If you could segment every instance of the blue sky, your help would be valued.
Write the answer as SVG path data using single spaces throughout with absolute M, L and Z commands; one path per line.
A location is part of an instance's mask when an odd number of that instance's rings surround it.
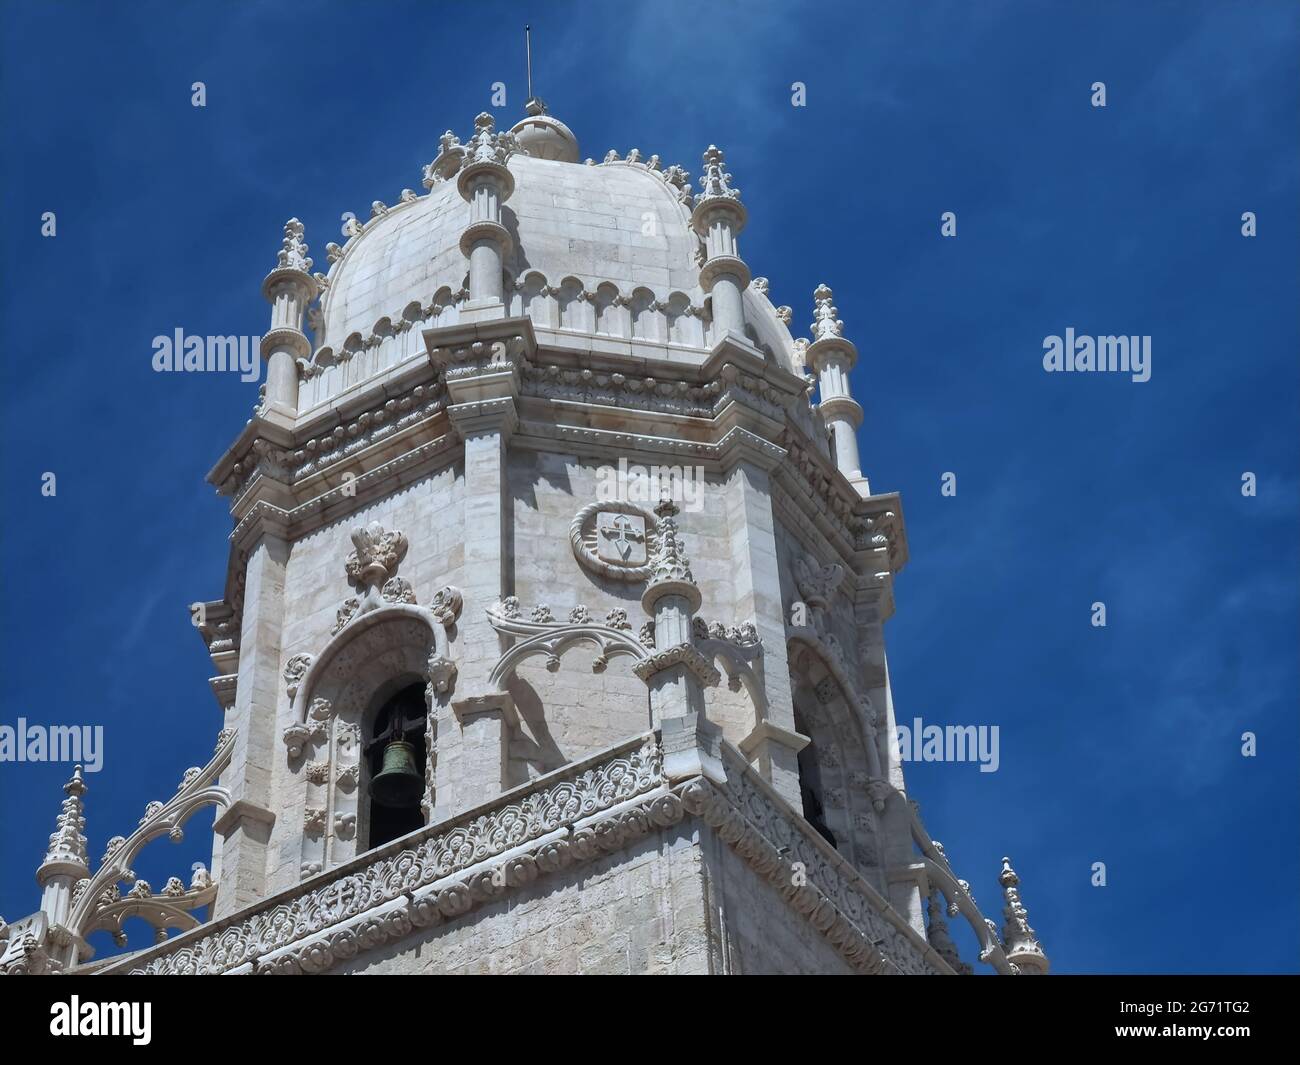
M 4 595 L 0 599 L 4 683 L 0 721 L 103 724 L 107 752 L 87 798 L 93 857 L 208 755 L 221 721 L 187 603 L 221 596 L 230 520 L 203 476 L 248 417 L 257 389 L 231 376 L 153 374 L 151 338 L 162 333 L 261 334 L 269 317 L 259 291 L 287 217 L 302 217 L 318 265 L 342 215 L 415 186 L 448 126 L 465 137 L 498 79 L 510 87 L 503 123 L 522 113 L 522 24 L 534 23 L 536 87 L 594 157 L 635 147 L 698 171 L 701 150 L 719 143 L 751 214 L 741 253 L 806 335 L 814 286 L 825 281 L 862 356 L 852 384 L 866 411 L 860 446 L 874 489 L 902 492 L 911 549 L 887 635 L 899 719 L 1001 726 L 1001 769 L 923 763 L 909 768 L 909 789 L 987 914 L 999 920 L 998 858 L 1013 855 L 1031 916 L 1059 972 L 1297 971 L 1300 962 L 1300 790 L 1297 786 L 1300 496 L 1300 255 L 1300 7 L 1293 3 L 649 4 L 328 4 L 23 4 L 6 0 L 0 59 L 0 181 L 8 224 L 0 250 Z M 12 920 L 36 907 L 35 870 L 57 813 L 66 765 L 0 765 L 0 913 Z M 1042 338 L 1065 331 L 1152 336 L 1153 378 L 1043 373 Z M 136 868 L 155 886 L 208 856 L 204 816 L 181 845 L 153 844 Z M 958 237 L 940 238 L 941 212 L 957 212 Z M 1259 236 L 1241 237 L 1241 212 L 1257 213 Z M 1241 497 L 1242 471 L 1257 473 L 1258 497 Z M 1107 107 L 1089 106 L 1092 82 L 1106 82 Z M 191 83 L 206 82 L 207 108 L 190 106 Z M 1258 757 L 1242 758 L 1240 735 L 1257 733 Z M 43 211 L 57 212 L 57 237 L 40 236 Z M 807 107 L 790 106 L 793 81 L 807 83 Z M 42 472 L 57 473 L 57 497 L 40 495 Z M 957 473 L 957 496 L 939 495 L 943 472 Z M 1108 605 L 1105 629 L 1089 624 L 1096 600 Z M 1107 887 L 1090 885 L 1095 861 L 1107 863 Z

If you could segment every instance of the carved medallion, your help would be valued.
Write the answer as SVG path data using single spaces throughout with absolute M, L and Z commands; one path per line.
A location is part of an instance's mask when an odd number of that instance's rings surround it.
M 647 580 L 651 572 L 650 559 L 654 549 L 658 520 L 649 509 L 636 503 L 615 499 L 590 504 L 580 510 L 570 525 L 570 537 L 575 556 L 584 567 L 600 576 L 631 582 Z

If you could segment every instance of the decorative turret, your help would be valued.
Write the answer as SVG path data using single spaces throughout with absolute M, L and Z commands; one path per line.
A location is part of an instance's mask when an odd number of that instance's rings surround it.
M 87 789 L 81 766 L 76 766 L 71 778 L 63 788 L 66 796 L 56 823 L 56 830 L 50 837 L 46 856 L 35 876 L 43 889 L 41 908 L 47 916 L 51 926 L 61 926 L 70 912 L 72 892 L 77 882 L 89 876 L 88 858 L 82 797 Z
M 1018 966 L 1022 974 L 1035 975 L 1045 975 L 1049 969 L 1050 962 L 1037 938 L 1034 930 L 1028 923 L 1028 912 L 1021 901 L 1018 887 L 1021 880 L 1012 868 L 1008 857 L 1003 857 L 999 882 L 1002 886 L 1005 902 L 1003 912 L 1005 923 L 1002 936 L 1006 955 L 1009 961 Z
M 723 151 L 711 144 L 703 156 L 704 168 L 701 178 L 701 187 L 691 217 L 692 228 L 705 244 L 705 260 L 700 272 L 700 284 L 704 291 L 712 295 L 714 323 L 720 332 L 744 333 L 743 293 L 751 278 L 750 270 L 739 256 L 736 238 L 747 222 L 747 212 L 740 199 L 740 191 L 731 185 L 732 175 L 725 171 Z
M 262 337 L 261 354 L 267 361 L 266 397 L 263 416 L 278 414 L 291 420 L 296 417 L 298 404 L 298 359 L 307 360 L 311 353 L 311 345 L 302 328 L 306 308 L 319 291 L 319 283 L 311 274 L 313 262 L 307 255 L 308 247 L 304 240 L 304 226 L 296 217 L 285 223 L 282 247 L 277 256 L 277 265 L 264 280 L 262 286 L 263 295 L 272 305 L 270 330 Z
M 814 292 L 815 308 L 811 342 L 805 352 L 806 363 L 816 372 L 820 394 L 819 412 L 832 435 L 837 467 L 864 497 L 870 494 L 869 484 L 862 473 L 856 432 L 863 419 L 862 407 L 852 398 L 848 375 L 858 359 L 856 347 L 843 336 L 843 323 L 838 319 L 831 288 L 822 283 Z
M 457 177 L 457 189 L 470 206 L 470 221 L 460 238 L 460 250 L 469 258 L 469 301 L 464 308 L 469 320 L 480 317 L 503 317 L 503 265 L 512 245 L 511 237 L 501 220 L 502 206 L 514 191 L 514 179 L 506 163 L 518 148 L 512 133 L 497 133 L 491 113 L 482 112 L 475 119 L 476 134 L 464 145 L 464 158 Z M 476 315 L 472 312 L 485 308 L 488 313 Z
M 655 513 L 658 518 L 657 549 L 650 578 L 642 597 L 642 607 L 654 620 L 654 654 L 636 665 L 635 670 L 651 687 L 651 713 L 656 721 L 693 713 L 703 714 L 703 687 L 718 684 L 719 673 L 693 644 L 693 619 L 703 600 L 679 536 L 675 519 L 679 508 L 671 499 L 664 498 L 655 506 Z

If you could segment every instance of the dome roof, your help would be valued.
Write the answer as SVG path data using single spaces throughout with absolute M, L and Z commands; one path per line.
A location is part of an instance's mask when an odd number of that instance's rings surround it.
M 694 199 L 687 173 L 679 166 L 662 167 L 656 155 L 644 160 L 635 149 L 624 159 L 611 150 L 602 163 L 577 162 L 577 140 L 535 100 L 530 114 L 508 133 L 493 134 L 491 117 L 483 113 L 476 122 L 508 170 L 511 187 L 502 205 L 506 315 L 531 317 L 535 325 L 562 334 L 600 335 L 644 344 L 639 353 L 655 357 L 654 346 L 677 346 L 703 353 L 716 342 L 712 303 L 700 278 L 706 248 L 690 223 L 701 202 L 738 194 L 706 190 Z M 423 329 L 456 324 L 468 297 L 469 266 L 463 244 L 472 211 L 457 186 L 468 148 L 449 132 L 442 137 L 440 155 L 425 168 L 424 196 L 407 188 L 394 206 L 375 201 L 368 221 L 348 221 L 346 243 L 326 245 L 330 268 L 318 308 L 312 308 L 313 352 L 303 365 L 298 409 L 307 412 L 349 390 L 364 388 L 379 372 L 423 357 Z M 800 373 L 801 360 L 789 331 L 790 309 L 771 304 L 765 279 L 759 278 L 743 290 L 744 331 L 750 341 L 788 369 Z M 712 146 L 705 155 L 706 167 L 722 154 Z
M 529 116 L 515 124 L 509 132 L 516 137 L 520 149 L 532 157 L 573 163 L 577 163 L 580 158 L 578 142 L 571 130 L 563 123 L 547 114 L 544 102 L 538 98 L 533 98 L 525 105 Z
M 701 242 L 691 229 L 681 190 L 655 160 L 612 160 L 596 165 L 532 156 L 533 148 L 549 153 L 570 134 L 560 122 L 542 114 L 524 120 L 521 147 L 507 162 L 516 184 L 501 213 L 514 245 L 504 265 L 517 284 L 535 272 L 556 289 L 568 278 L 576 278 L 588 292 L 609 281 L 626 297 L 636 289 L 648 289 L 661 302 L 680 292 L 697 306 L 703 301 L 696 255 Z M 412 302 L 427 307 L 444 288 L 451 297 L 466 284 L 467 264 L 459 244 L 469 210 L 451 178 L 459 164 L 433 169 L 431 186 L 427 195 L 404 194 L 403 201 L 389 208 L 376 203 L 374 216 L 347 243 L 331 270 L 316 345 L 342 346 L 352 333 L 368 336 L 381 318 L 396 322 Z

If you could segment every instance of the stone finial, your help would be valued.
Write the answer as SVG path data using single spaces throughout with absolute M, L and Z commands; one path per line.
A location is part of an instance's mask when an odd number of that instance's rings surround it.
M 367 526 L 354 528 L 350 535 L 355 549 L 348 556 L 346 562 L 346 573 L 353 583 L 363 587 L 381 587 L 405 555 L 408 545 L 405 535 L 399 531 L 387 531 L 376 521 L 371 521 Z
M 656 504 L 654 511 L 660 522 L 658 529 L 658 548 L 651 577 L 651 584 L 666 582 L 688 582 L 694 585 L 694 578 L 677 530 L 675 515 L 680 511 L 675 502 L 666 496 Z
M 277 268 L 298 270 L 304 273 L 310 273 L 313 263 L 312 259 L 307 256 L 308 246 L 304 240 L 305 228 L 302 222 L 296 218 L 292 218 L 284 225 L 284 236 L 281 249 L 277 254 Z
M 833 304 L 833 292 L 826 284 L 820 284 L 814 293 L 815 308 L 813 321 L 810 327 L 814 342 L 833 337 L 843 337 L 843 322 L 837 318 L 838 310 Z
M 73 775 L 63 789 L 66 795 L 56 822 L 56 830 L 49 838 L 49 845 L 40 869 L 55 872 L 50 867 L 74 867 L 56 871 L 71 872 L 78 869 L 83 876 L 88 873 L 87 841 L 84 833 L 85 823 L 82 798 L 88 788 L 84 780 L 82 767 L 78 765 L 74 769 Z
M 721 149 L 714 145 L 710 145 L 703 155 L 704 168 L 701 177 L 701 190 L 696 199 L 696 204 L 717 199 L 740 200 L 740 190 L 731 186 L 732 175 L 725 170 L 724 155 Z
M 687 609 L 684 625 L 684 639 L 689 639 L 690 617 L 701 605 L 702 595 L 693 575 L 675 521 L 679 508 L 670 498 L 662 498 L 653 510 L 659 521 L 655 534 L 656 544 L 654 553 L 649 561 L 650 575 L 642 599 L 643 608 L 652 616 L 656 615 L 657 605 L 667 597 L 680 596 L 686 601 Z
M 1003 911 L 1005 922 L 1002 937 L 1007 958 L 1025 973 L 1044 974 L 1048 971 L 1049 961 L 1033 929 L 1028 922 L 1028 912 L 1021 900 L 1019 890 L 1020 879 L 1011 865 L 1009 857 L 1002 857 L 1002 871 L 998 878 L 1003 890 L 1005 905 Z
M 466 144 L 466 164 L 488 163 L 504 165 L 515 150 L 514 136 L 508 132 L 500 133 L 495 130 L 494 119 L 489 112 L 481 112 L 475 119 L 475 133 Z

